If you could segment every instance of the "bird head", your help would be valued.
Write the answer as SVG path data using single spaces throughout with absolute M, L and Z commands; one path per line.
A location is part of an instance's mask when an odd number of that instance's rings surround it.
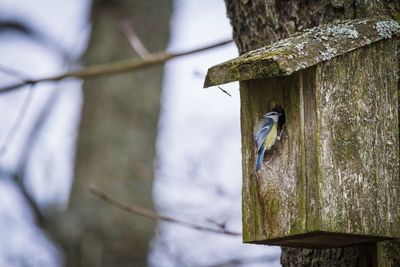
M 278 122 L 279 118 L 279 116 L 280 116 L 283 114 L 273 111 L 271 112 L 266 113 L 263 117 L 268 118 L 270 118 L 276 122 Z

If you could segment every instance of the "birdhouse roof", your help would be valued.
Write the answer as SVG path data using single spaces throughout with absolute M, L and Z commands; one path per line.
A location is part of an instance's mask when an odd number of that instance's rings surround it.
M 369 19 L 341 21 L 335 23 L 323 25 L 306 30 L 272 44 L 249 52 L 231 60 L 222 63 L 209 68 L 204 84 L 205 88 L 211 86 L 230 82 L 290 75 L 298 71 L 315 65 L 351 51 L 371 44 L 384 39 L 389 39 L 400 34 L 400 27 L 397 22 L 388 18 L 377 17 Z

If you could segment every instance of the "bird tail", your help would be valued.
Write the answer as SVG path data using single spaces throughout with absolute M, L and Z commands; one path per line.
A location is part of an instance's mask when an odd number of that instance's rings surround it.
M 258 152 L 258 155 L 256 165 L 256 171 L 258 171 L 261 166 L 261 165 L 263 158 L 265 150 L 265 144 L 263 144 Z

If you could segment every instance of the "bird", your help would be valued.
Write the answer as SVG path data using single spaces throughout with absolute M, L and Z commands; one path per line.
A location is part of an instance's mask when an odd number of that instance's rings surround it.
M 283 132 L 284 125 L 282 126 L 282 130 L 279 137 L 277 134 L 278 130 L 277 128 L 279 117 L 283 114 L 273 111 L 267 113 L 260 118 L 254 127 L 253 133 L 253 137 L 257 151 L 258 155 L 256 163 L 256 171 L 258 171 L 261 165 L 265 151 L 271 149 L 275 143 L 276 140 L 280 140 L 281 136 Z

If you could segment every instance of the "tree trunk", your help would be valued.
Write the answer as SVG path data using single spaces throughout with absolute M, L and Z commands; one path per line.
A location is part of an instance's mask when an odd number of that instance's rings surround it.
M 287 37 L 298 31 L 334 21 L 336 19 L 351 19 L 369 17 L 380 15 L 386 15 L 400 22 L 400 1 L 352 0 L 325 0 L 319 1 L 299 0 L 285 1 L 265 0 L 226 0 L 227 12 L 233 28 L 233 37 L 239 50 L 240 54 L 262 47 Z M 365 266 L 369 264 L 378 264 L 374 261 L 377 257 L 386 259 L 388 263 L 394 265 L 398 263 L 400 251 L 398 240 L 378 245 L 378 251 L 376 245 L 365 245 L 334 249 L 306 249 L 282 248 L 281 262 L 283 266 L 335 266 L 339 265 L 354 266 Z
M 150 241 L 154 234 L 155 222 L 145 218 L 134 216 L 109 205 L 88 192 L 88 184 L 93 183 L 126 203 L 133 203 L 153 210 L 152 188 L 156 138 L 163 73 L 163 67 L 155 67 L 133 73 L 121 74 L 110 77 L 100 77 L 84 82 L 84 102 L 78 140 L 77 153 L 75 165 L 75 179 L 68 209 L 61 214 L 56 214 L 49 224 L 49 230 L 55 240 L 61 245 L 65 252 L 68 266 L 147 266 L 147 257 Z M 137 1 L 123 0 L 113 1 L 99 0 L 93 2 L 92 17 L 92 36 L 84 60 L 84 65 L 104 63 L 137 56 L 119 27 L 122 19 L 131 18 L 135 31 L 149 51 L 154 52 L 165 50 L 169 35 L 169 22 L 172 6 L 171 1 L 157 0 L 143 0 Z

